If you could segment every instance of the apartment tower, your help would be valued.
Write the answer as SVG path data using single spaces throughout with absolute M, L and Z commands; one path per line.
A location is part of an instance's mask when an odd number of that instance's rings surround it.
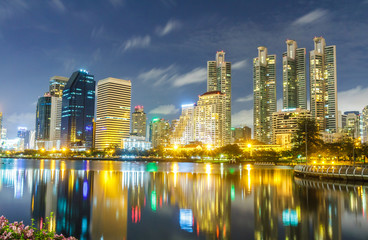
M 337 90 L 336 61 L 336 46 L 326 46 L 325 39 L 322 37 L 314 37 L 314 50 L 310 51 L 310 108 L 313 119 L 314 117 L 319 125 L 319 130 L 333 133 L 337 132 L 338 120 Z
M 219 91 L 224 94 L 225 104 L 224 114 L 225 122 L 225 129 L 222 134 L 224 134 L 224 145 L 231 143 L 231 62 L 225 62 L 225 51 L 220 51 L 216 53 L 216 61 L 207 61 L 207 92 Z
M 286 40 L 287 47 L 287 51 L 283 55 L 283 109 L 294 109 L 298 108 L 303 109 L 307 109 L 307 94 L 306 75 L 306 48 L 297 48 L 297 43 L 293 40 Z
M 267 48 L 262 46 L 258 48 L 258 57 L 254 58 L 253 63 L 253 75 L 254 97 L 254 112 L 253 116 L 254 120 L 254 138 L 266 144 L 272 144 L 272 115 L 276 110 L 277 107 L 276 102 L 276 55 L 268 55 Z

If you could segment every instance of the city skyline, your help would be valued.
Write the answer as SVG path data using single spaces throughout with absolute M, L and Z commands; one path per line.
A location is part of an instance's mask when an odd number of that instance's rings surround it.
M 132 106 L 144 105 L 149 119 L 156 117 L 171 119 L 178 118 L 181 104 L 192 103 L 199 93 L 196 89 L 206 89 L 206 62 L 213 59 L 213 52 L 223 50 L 227 53 L 226 58 L 232 65 L 232 114 L 233 126 L 247 125 L 252 127 L 252 59 L 256 54 L 256 47 L 263 45 L 268 47 L 270 53 L 277 55 L 277 92 L 278 110 L 282 96 L 282 54 L 285 50 L 285 39 L 294 39 L 300 47 L 306 48 L 308 60 L 309 51 L 313 50 L 313 36 L 323 36 L 329 44 L 337 47 L 338 102 L 340 111 L 357 110 L 361 111 L 366 104 L 361 100 L 368 91 L 367 85 L 364 81 L 366 57 L 358 47 L 364 47 L 363 39 L 367 39 L 365 28 L 368 19 L 363 17 L 368 5 L 362 0 L 350 5 L 335 2 L 333 8 L 327 0 L 318 4 L 289 2 L 281 7 L 276 4 L 266 1 L 258 3 L 239 3 L 226 7 L 225 3 L 215 2 L 214 6 L 206 9 L 202 5 L 184 4 L 173 1 L 161 1 L 156 5 L 149 2 L 137 3 L 127 1 L 120 5 L 98 2 L 78 7 L 80 3 L 70 3 L 60 0 L 61 5 L 54 5 L 56 1 L 44 6 L 37 6 L 31 2 L 19 1 L 15 2 L 6 1 L 3 7 L 7 12 L 0 21 L 3 26 L 1 39 L 4 58 L 2 66 L 2 85 L 0 89 L 0 112 L 3 112 L 4 125 L 8 130 L 8 137 L 15 137 L 18 125 L 34 129 L 35 102 L 44 92 L 44 87 L 51 75 L 68 76 L 77 69 L 84 68 L 92 72 L 97 81 L 109 76 L 132 80 Z M 128 14 L 123 18 L 121 12 L 141 12 L 142 4 L 149 5 L 154 9 L 161 8 L 160 16 L 154 11 L 139 19 Z M 268 4 L 261 18 L 255 15 L 255 9 Z M 30 24 L 31 13 L 46 12 L 38 18 L 33 18 Z M 291 14 L 285 17 L 283 8 L 294 9 Z M 190 17 L 185 16 L 184 11 L 190 7 L 192 11 Z M 135 22 L 132 26 L 122 26 L 124 21 Z M 93 22 L 88 20 L 89 13 L 95 13 Z M 25 40 L 21 41 L 16 38 L 21 32 Z M 351 102 L 361 102 L 362 106 L 355 106 Z M 120 24 L 109 24 L 115 19 Z M 69 38 L 77 33 L 80 38 Z M 17 49 L 22 50 L 22 54 L 15 54 Z M 112 16 L 106 18 L 108 12 Z

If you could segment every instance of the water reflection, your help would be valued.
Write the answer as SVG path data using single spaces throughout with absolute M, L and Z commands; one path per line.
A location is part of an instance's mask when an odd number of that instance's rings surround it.
M 16 210 L 29 206 L 30 218 L 34 218 L 37 225 L 41 226 L 52 211 L 54 216 L 50 221 L 50 228 L 60 233 L 76 236 L 80 239 L 134 239 L 155 238 L 168 239 L 172 238 L 241 239 L 364 239 L 368 232 L 367 201 L 367 186 L 332 183 L 323 183 L 318 181 L 294 179 L 291 169 L 271 168 L 254 168 L 248 165 L 240 165 L 173 163 L 136 163 L 73 161 L 35 161 L 21 160 L 3 160 L 0 171 L 0 215 L 9 213 L 9 209 L 15 213 L 8 217 L 12 220 L 24 220 L 29 224 L 26 213 Z

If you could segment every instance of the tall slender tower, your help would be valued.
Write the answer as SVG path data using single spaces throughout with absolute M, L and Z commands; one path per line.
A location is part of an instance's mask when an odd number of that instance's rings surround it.
M 216 61 L 207 61 L 207 92 L 219 91 L 224 94 L 225 102 L 225 112 L 224 116 L 225 126 L 225 130 L 223 133 L 224 137 L 224 145 L 231 143 L 231 62 L 225 62 L 225 52 L 221 51 L 216 53 Z
M 255 139 L 264 143 L 268 144 L 272 144 L 272 113 L 276 112 L 276 66 L 276 55 L 267 55 L 267 48 L 262 46 L 258 48 L 258 57 L 254 58 L 253 63 L 253 73 L 254 95 L 254 135 Z
M 306 48 L 297 48 L 297 43 L 293 40 L 286 40 L 287 47 L 287 51 L 283 55 L 283 108 L 286 109 L 300 108 L 301 109 L 307 109 L 307 98 L 306 75 Z
M 36 125 L 35 127 L 36 135 L 35 139 L 37 143 L 37 148 L 45 148 L 47 144 L 46 142 L 49 141 L 50 135 L 50 130 L 51 108 L 51 101 L 52 97 L 49 93 L 45 93 L 45 95 L 44 96 L 39 98 L 37 103 L 36 116 Z
M 131 134 L 134 135 L 141 137 L 146 137 L 146 125 L 147 119 L 146 114 L 144 111 L 144 107 L 142 106 L 135 106 L 135 110 L 132 114 L 132 127 Z
M 322 131 L 332 132 L 332 133 L 337 131 L 338 122 L 337 91 L 336 64 L 336 46 L 326 46 L 324 37 L 314 37 L 314 49 L 310 53 L 310 100 L 312 117 L 314 117 L 319 125 L 319 129 Z
M 102 150 L 111 147 L 121 147 L 122 140 L 129 137 L 130 127 L 131 92 L 131 83 L 129 80 L 125 80 L 113 78 L 105 78 L 107 79 L 100 80 L 97 85 L 97 99 L 96 122 L 96 126 L 95 147 Z
M 89 74 L 86 70 L 82 69 L 73 73 L 63 91 L 62 100 L 61 134 L 62 147 L 69 147 L 75 150 L 84 150 L 92 147 L 93 131 L 93 124 L 95 105 L 95 83 L 94 76 Z

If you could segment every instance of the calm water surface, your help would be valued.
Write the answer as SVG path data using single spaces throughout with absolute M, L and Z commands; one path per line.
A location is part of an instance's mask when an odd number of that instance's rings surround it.
M 184 163 L 151 163 L 100 161 L 33 160 L 19 159 L 0 159 L 0 215 L 4 215 L 12 221 L 24 220 L 25 224 L 30 224 L 32 217 L 39 226 L 52 211 L 55 217 L 51 219 L 50 227 L 59 233 L 75 236 L 80 239 L 312 239 L 368 239 L 368 218 L 367 214 L 368 194 L 368 186 L 321 182 L 294 178 L 291 168 L 271 167 L 257 167 L 239 164 L 231 165 Z

